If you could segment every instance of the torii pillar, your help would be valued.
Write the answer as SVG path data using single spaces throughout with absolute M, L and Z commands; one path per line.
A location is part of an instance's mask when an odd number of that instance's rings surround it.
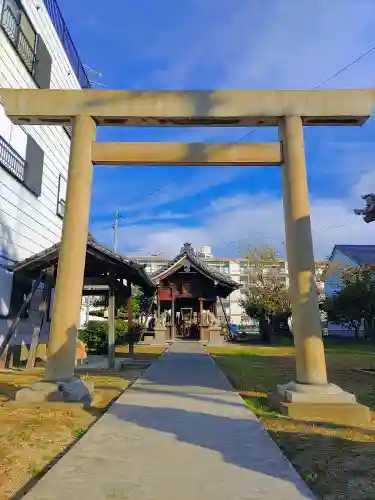
M 92 389 L 81 380 L 74 378 L 77 333 L 80 325 L 80 309 L 83 285 L 88 233 L 91 194 L 93 173 L 92 154 L 92 147 L 96 132 L 96 125 L 91 116 L 76 116 L 73 123 L 73 130 L 68 175 L 66 205 L 59 258 L 52 319 L 48 345 L 48 354 L 45 373 L 43 382 L 36 383 L 31 389 L 21 389 L 16 396 L 17 400 L 37 401 L 54 400 L 80 401 L 89 402 Z
M 338 386 L 328 383 L 316 281 L 306 171 L 302 120 L 300 116 L 286 116 L 279 121 L 279 136 L 283 151 L 282 184 L 287 254 L 289 271 L 294 340 L 296 351 L 296 380 L 284 385 L 279 385 L 276 392 L 269 394 L 271 404 L 281 410 L 282 413 L 296 419 L 307 419 L 337 422 L 349 425 L 370 422 L 371 416 L 370 409 L 357 403 L 355 395 L 344 391 Z

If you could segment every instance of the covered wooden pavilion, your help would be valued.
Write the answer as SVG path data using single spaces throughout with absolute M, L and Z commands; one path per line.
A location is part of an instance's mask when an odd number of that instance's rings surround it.
M 113 251 L 97 241 L 89 234 L 87 242 L 84 279 L 83 296 L 92 295 L 90 296 L 109 295 L 108 317 L 109 323 L 109 347 L 108 351 L 110 368 L 114 366 L 115 356 L 115 305 L 116 297 L 121 297 L 128 305 L 129 327 L 132 321 L 131 286 L 135 285 L 142 289 L 147 295 L 152 295 L 155 290 L 155 284 L 146 272 L 145 267 L 118 253 Z M 39 309 L 41 314 L 39 327 L 34 327 L 29 359 L 29 364 L 33 365 L 42 327 L 49 321 L 52 298 L 57 276 L 60 247 L 60 241 L 49 248 L 14 265 L 12 269 L 14 274 L 14 295 L 18 300 L 17 313 L 13 320 L 5 339 L 0 349 L 2 354 L 17 328 L 18 324 L 28 308 L 39 285 L 43 283 L 43 297 Z

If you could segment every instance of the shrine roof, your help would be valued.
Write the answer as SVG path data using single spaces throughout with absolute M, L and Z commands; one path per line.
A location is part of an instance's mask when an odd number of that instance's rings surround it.
M 225 274 L 220 272 L 208 264 L 196 254 L 190 243 L 185 243 L 182 247 L 180 252 L 174 259 L 170 260 L 167 264 L 150 275 L 154 283 L 156 283 L 173 272 L 178 268 L 179 263 L 186 259 L 192 264 L 195 269 L 212 280 L 217 282 L 217 284 L 233 290 L 239 288 L 240 284 Z
M 113 274 L 119 278 L 128 279 L 134 284 L 149 292 L 155 289 L 155 285 L 145 270 L 145 266 L 138 264 L 127 257 L 114 251 L 97 241 L 89 233 L 87 244 L 85 270 L 85 277 L 97 277 L 108 274 Z M 59 253 L 60 249 L 60 241 L 54 245 L 12 266 L 13 273 L 20 273 L 31 278 L 37 277 L 41 271 L 58 264 Z

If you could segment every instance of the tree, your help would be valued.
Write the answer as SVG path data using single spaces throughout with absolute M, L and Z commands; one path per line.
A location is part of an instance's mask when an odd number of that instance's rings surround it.
M 322 304 L 322 308 L 327 313 L 328 319 L 331 322 L 347 326 L 354 329 L 357 338 L 362 321 L 365 323 L 366 336 L 373 336 L 374 332 L 375 304 L 375 278 L 374 280 L 375 265 L 366 264 L 358 267 L 348 267 L 341 271 L 341 283 L 340 287 L 334 295 L 325 299 Z
M 359 334 L 359 329 L 362 323 L 363 319 L 361 308 L 359 306 L 358 301 L 358 297 L 353 287 L 345 287 L 333 296 L 325 298 L 322 304 L 322 308 L 327 314 L 328 321 L 336 324 L 340 324 L 354 330 L 355 332 L 355 336 L 358 340 Z
M 144 301 L 146 296 L 138 287 L 132 287 L 132 304 L 133 318 L 137 319 L 143 313 L 142 308 L 142 301 Z M 127 298 L 120 294 L 116 294 L 116 302 L 115 306 L 116 310 L 116 317 L 119 319 L 128 320 Z M 92 315 L 103 316 L 104 310 L 108 308 L 108 295 L 103 295 L 94 301 L 93 304 L 94 307 L 101 307 L 102 309 Z
M 141 293 L 138 288 L 132 288 L 132 308 L 133 318 L 138 318 L 140 314 L 140 293 Z M 127 301 L 128 300 L 123 298 L 121 301 L 121 305 L 117 308 L 117 312 L 116 315 L 118 318 L 127 320 L 128 318 L 128 314 Z
M 249 246 L 245 257 L 249 268 L 249 283 L 246 299 L 239 302 L 249 316 L 258 319 L 261 339 L 269 344 L 271 331 L 280 331 L 281 322 L 286 322 L 291 313 L 289 294 L 284 282 L 280 278 L 280 272 L 278 268 L 279 261 L 276 249 L 269 245 Z

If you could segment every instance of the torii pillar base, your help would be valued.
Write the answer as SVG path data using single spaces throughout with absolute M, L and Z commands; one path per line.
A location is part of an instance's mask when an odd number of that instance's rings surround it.
M 345 391 L 333 384 L 320 385 L 300 384 L 296 382 L 291 382 L 285 385 L 279 385 L 276 391 L 269 393 L 268 398 L 270 404 L 282 414 L 296 420 L 323 422 L 352 426 L 367 426 L 371 420 L 371 412 L 369 408 L 357 402 L 355 395 Z
M 93 398 L 94 386 L 83 381 L 83 380 L 74 378 L 73 380 L 62 382 L 54 382 L 40 381 L 35 383 L 29 388 L 24 388 L 18 391 L 16 394 L 15 400 L 20 403 L 29 403 L 58 402 L 76 402 L 84 404 L 86 406 L 91 406 L 92 400 Z

